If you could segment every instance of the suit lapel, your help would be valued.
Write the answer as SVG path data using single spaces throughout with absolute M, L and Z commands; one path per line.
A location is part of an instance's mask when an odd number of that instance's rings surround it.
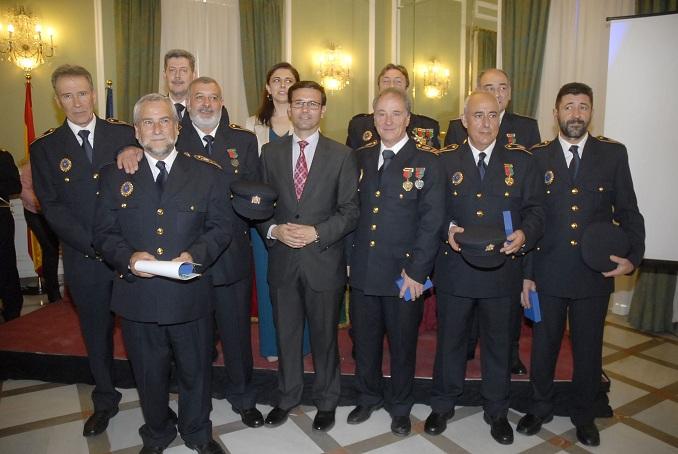
M 279 146 L 279 152 L 275 152 L 274 158 L 278 159 L 279 168 L 284 169 L 282 176 L 283 179 L 282 184 L 291 199 L 296 202 L 296 196 L 294 186 L 293 174 L 292 153 L 292 135 L 282 138 L 275 143 Z
M 139 170 L 132 176 L 135 186 L 134 191 L 139 193 L 141 198 L 146 199 L 150 199 L 156 201 L 158 200 L 158 195 L 153 175 L 149 166 L 149 163 L 144 154 L 143 158 L 139 163 Z
M 173 164 L 166 183 L 162 196 L 162 200 L 166 200 L 171 198 L 183 189 L 189 182 L 188 162 L 186 160 L 191 159 L 179 152 Z
M 461 162 L 461 166 L 459 166 L 463 169 L 463 174 L 464 178 L 468 178 L 469 182 L 475 190 L 481 187 L 481 183 L 477 165 L 468 141 L 465 141 L 463 145 L 462 144 L 463 149 L 461 152 L 462 154 L 460 158 Z
M 71 160 L 73 169 L 88 169 L 88 173 L 90 173 L 92 166 L 89 162 L 84 151 L 66 121 L 63 124 L 59 131 L 59 139 L 61 142 L 63 150 L 59 150 L 60 155 L 59 160 L 65 157 Z
M 584 149 L 587 153 L 580 152 L 581 159 L 577 177 L 577 181 L 585 181 L 593 169 L 601 168 L 597 164 L 598 153 L 597 155 L 595 148 L 596 139 L 589 134 L 589 136 L 585 144 Z
M 487 169 L 485 177 L 482 182 L 483 188 L 490 188 L 499 177 L 503 180 L 504 176 L 503 165 L 506 160 L 506 150 L 497 141 L 493 149 Z
M 573 184 L 565 158 L 561 144 L 557 136 L 554 140 L 554 144 L 553 151 L 554 149 L 553 163 L 556 171 L 556 175 L 561 175 L 564 181 L 566 181 L 569 185 Z

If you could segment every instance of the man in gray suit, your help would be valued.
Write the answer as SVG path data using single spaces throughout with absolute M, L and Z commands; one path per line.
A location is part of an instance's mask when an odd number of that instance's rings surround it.
M 269 246 L 269 282 L 279 349 L 279 365 L 278 376 L 280 400 L 264 421 L 269 428 L 285 423 L 289 411 L 300 403 L 303 390 L 303 368 L 302 341 L 304 318 L 308 318 L 315 372 L 313 399 L 318 411 L 313 423 L 313 430 L 328 431 L 333 427 L 340 390 L 340 375 L 337 333 L 339 310 L 346 282 L 346 265 L 343 238 L 356 227 L 359 213 L 357 192 L 358 174 L 355 156 L 349 148 L 319 134 L 319 124 L 326 110 L 326 97 L 323 87 L 312 81 L 299 81 L 288 89 L 289 113 L 294 129 L 293 136 L 264 145 L 261 156 L 263 180 L 275 188 L 279 196 L 273 218 L 259 226 Z

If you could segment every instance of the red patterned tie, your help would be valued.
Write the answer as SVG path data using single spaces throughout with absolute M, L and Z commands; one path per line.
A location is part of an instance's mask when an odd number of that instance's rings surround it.
M 295 192 L 297 200 L 301 198 L 307 178 L 308 174 L 308 169 L 304 152 L 305 147 L 308 145 L 308 142 L 302 140 L 298 142 L 300 150 L 300 153 L 296 163 L 293 177 L 294 181 Z

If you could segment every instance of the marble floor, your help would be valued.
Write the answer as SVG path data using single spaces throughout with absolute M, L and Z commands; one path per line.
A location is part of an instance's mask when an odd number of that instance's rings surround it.
M 643 453 L 678 453 L 678 336 L 652 336 L 630 328 L 624 318 L 610 313 L 607 319 L 604 349 L 604 368 L 612 381 L 609 397 L 615 417 L 596 420 L 601 432 L 601 447 L 589 448 L 578 444 L 569 418 L 556 417 L 535 436 L 527 437 L 516 433 L 514 444 L 504 447 L 493 441 L 478 407 L 458 407 L 454 418 L 441 436 L 433 437 L 424 433 L 423 425 L 430 408 L 416 404 L 412 412 L 413 430 L 410 436 L 401 439 L 389 433 L 390 418 L 384 410 L 376 411 L 367 423 L 351 427 L 344 422 L 351 407 L 337 408 L 337 425 L 328 433 L 314 433 L 310 427 L 316 410 L 312 407 L 298 407 L 285 424 L 277 428 L 247 429 L 226 402 L 214 400 L 212 416 L 214 436 L 228 452 L 265 454 L 340 453 L 484 453 Z M 92 410 L 90 398 L 91 386 L 82 384 L 69 385 L 21 380 L 0 381 L 0 453 L 62 454 L 137 453 L 142 446 L 137 430 L 143 420 L 136 391 L 120 389 L 123 395 L 119 414 L 112 419 L 106 432 L 96 437 L 82 438 L 82 425 Z M 178 437 L 165 452 L 170 454 L 191 453 Z M 40 297 L 26 297 L 24 314 L 41 306 Z M 508 417 L 514 428 L 522 414 L 511 411 Z M 265 414 L 270 408 L 260 404 L 259 409 Z M 176 399 L 171 404 L 176 411 Z

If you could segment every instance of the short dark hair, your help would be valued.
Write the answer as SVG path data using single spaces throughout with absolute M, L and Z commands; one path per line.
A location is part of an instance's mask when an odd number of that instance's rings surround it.
M 410 83 L 408 72 L 406 68 L 402 65 L 390 63 L 383 67 L 378 76 L 377 79 L 378 86 L 380 80 L 387 70 L 396 70 L 400 72 L 404 75 L 406 83 L 405 89 L 409 87 Z
M 181 49 L 171 49 L 165 54 L 164 59 L 164 68 L 166 71 L 168 64 L 168 60 L 171 58 L 185 58 L 189 61 L 189 65 L 193 73 L 195 70 L 195 58 L 193 54 L 185 50 Z
M 219 84 L 214 78 L 206 76 L 202 76 L 193 80 L 189 83 L 187 95 L 189 98 L 192 94 L 192 91 L 195 84 L 212 84 L 216 85 L 219 89 L 220 93 L 221 92 L 221 88 Z
M 315 89 L 321 93 L 321 105 L 325 107 L 327 99 L 324 87 L 321 85 L 314 81 L 299 81 L 294 84 L 288 89 L 288 100 L 291 104 L 292 100 L 293 92 L 296 90 L 306 88 Z
M 562 86 L 558 92 L 555 103 L 556 110 L 559 105 L 562 98 L 566 95 L 578 95 L 583 94 L 588 96 L 591 103 L 591 107 L 593 107 L 593 92 L 590 86 L 583 83 L 577 82 L 572 82 L 566 84 Z
M 264 125 L 271 126 L 270 120 L 273 115 L 275 108 L 273 101 L 265 87 L 263 89 L 261 102 L 255 114 L 257 119 Z M 295 83 L 300 80 L 299 72 L 289 62 L 281 62 L 272 66 L 266 74 L 266 84 L 270 84 L 270 80 L 274 72 L 279 69 L 287 69 L 292 73 L 295 79 Z
M 412 104 L 411 100 L 406 91 L 396 87 L 390 87 L 381 91 L 377 94 L 373 100 L 372 104 L 373 110 L 375 109 L 377 104 L 379 100 L 388 95 L 393 95 L 401 99 L 405 106 L 407 112 L 411 115 L 411 108 Z
M 502 69 L 496 68 L 485 68 L 478 76 L 476 82 L 476 87 L 480 88 L 480 81 L 485 74 L 491 71 L 496 71 L 501 73 L 506 77 L 509 87 L 511 86 L 511 81 L 509 76 L 507 72 Z
M 76 65 L 65 64 L 56 68 L 52 74 L 51 81 L 53 88 L 56 94 L 56 84 L 59 78 L 63 77 L 74 76 L 78 76 L 86 78 L 92 91 L 94 90 L 93 84 L 92 77 L 89 71 L 83 67 Z

